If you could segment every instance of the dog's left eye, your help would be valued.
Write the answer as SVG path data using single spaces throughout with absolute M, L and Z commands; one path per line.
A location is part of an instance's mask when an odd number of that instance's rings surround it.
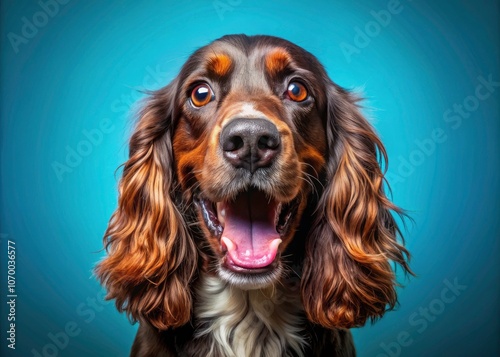
M 287 96 L 292 100 L 296 102 L 301 102 L 308 98 L 308 92 L 305 86 L 301 83 L 297 81 L 293 81 L 288 85 L 287 92 Z
M 212 90 L 208 84 L 204 83 L 197 85 L 191 92 L 191 94 L 190 99 L 192 104 L 196 107 L 201 107 L 209 103 L 210 102 L 215 99 L 215 96 Z

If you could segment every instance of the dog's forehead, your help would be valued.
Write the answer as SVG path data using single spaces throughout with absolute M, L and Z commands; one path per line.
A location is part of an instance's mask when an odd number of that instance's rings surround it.
M 189 74 L 211 74 L 217 77 L 224 77 L 231 73 L 232 85 L 243 84 L 247 87 L 255 84 L 261 88 L 266 83 L 265 76 L 274 76 L 287 67 L 297 69 L 309 70 L 309 66 L 315 66 L 308 57 L 310 56 L 316 61 L 307 51 L 285 40 L 264 36 L 250 37 L 228 36 L 213 42 L 195 52 L 188 61 Z
M 266 76 L 273 75 L 276 71 L 285 67 L 287 63 L 291 62 L 291 56 L 285 48 L 277 46 L 239 46 L 226 42 L 214 42 L 205 48 L 204 55 L 200 64 L 205 70 L 216 74 L 221 77 L 231 73 L 232 86 L 243 86 L 247 87 L 256 86 L 263 89 L 267 85 Z
M 309 85 L 310 92 L 318 98 L 318 103 L 322 103 L 326 73 L 316 57 L 302 48 L 286 40 L 269 36 L 256 36 L 230 35 L 217 40 L 195 51 L 184 65 L 178 78 L 183 92 L 187 92 L 197 83 L 205 81 L 216 84 L 225 94 L 236 94 L 243 97 L 272 95 L 283 90 L 282 86 L 293 78 L 299 78 Z

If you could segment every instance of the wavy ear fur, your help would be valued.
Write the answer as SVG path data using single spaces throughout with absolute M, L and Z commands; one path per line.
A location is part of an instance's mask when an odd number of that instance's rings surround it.
M 174 81 L 169 86 L 152 93 L 141 113 L 130 141 L 128 161 L 124 165 L 123 173 L 119 186 L 119 198 L 118 207 L 111 218 L 104 239 L 108 255 L 96 268 L 96 273 L 102 283 L 108 290 L 107 299 L 116 299 L 116 305 L 119 311 L 125 311 L 133 321 L 146 320 L 158 329 L 181 326 L 190 320 L 191 308 L 191 295 L 189 285 L 195 273 L 197 258 L 196 247 L 190 236 L 179 207 L 174 202 L 176 186 L 174 175 L 172 146 L 173 116 L 176 85 Z
M 398 263 L 407 272 L 411 273 L 408 265 L 409 253 L 396 239 L 400 232 L 391 211 L 402 215 L 401 210 L 389 201 L 383 190 L 384 176 L 379 163 L 379 157 L 387 163 L 387 157 L 383 145 L 371 126 L 360 113 L 356 104 L 357 98 L 331 82 L 329 88 L 326 124 L 328 147 L 325 188 L 319 200 L 314 225 L 307 242 L 302 281 L 302 294 L 307 316 L 313 322 L 328 328 L 363 326 L 369 318 L 374 320 L 396 305 L 395 277 L 388 260 Z

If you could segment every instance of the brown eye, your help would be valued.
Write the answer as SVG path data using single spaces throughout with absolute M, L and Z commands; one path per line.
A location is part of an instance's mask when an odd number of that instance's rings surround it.
M 201 107 L 207 104 L 212 101 L 215 97 L 212 90 L 208 84 L 205 83 L 197 85 L 192 91 L 191 94 L 190 99 L 192 103 L 195 107 Z
M 290 99 L 297 102 L 301 102 L 308 98 L 308 93 L 306 88 L 302 83 L 294 81 L 295 82 L 290 82 L 287 89 L 287 94 Z

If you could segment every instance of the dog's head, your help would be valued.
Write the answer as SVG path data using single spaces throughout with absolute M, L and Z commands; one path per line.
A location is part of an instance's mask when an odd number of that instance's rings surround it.
M 286 270 L 286 258 L 295 255 L 302 257 L 301 298 L 309 320 L 329 328 L 360 326 L 369 318 L 377 318 L 396 303 L 394 274 L 389 264 L 390 259 L 407 269 L 407 251 L 397 241 L 398 228 L 390 211 L 401 212 L 386 197 L 383 189 L 384 177 L 379 164 L 386 156 L 382 143 L 356 106 L 356 98 L 332 82 L 317 59 L 305 50 L 287 41 L 275 37 L 238 35 L 224 37 L 196 51 L 183 66 L 179 75 L 167 86 L 153 93 L 145 104 L 130 143 L 130 158 L 125 164 L 120 185 L 119 207 L 111 219 L 105 239 L 109 254 L 96 270 L 120 310 L 126 310 L 134 319 L 145 318 L 158 328 L 183 325 L 190 317 L 192 296 L 190 285 L 199 270 L 218 275 L 230 284 L 246 289 L 260 288 L 279 282 Z
M 197 51 L 188 61 L 180 73 L 175 106 L 179 109 L 178 122 L 173 133 L 173 156 L 177 177 L 183 191 L 194 197 L 202 229 L 216 259 L 215 267 L 220 275 L 230 283 L 249 288 L 256 288 L 270 284 L 281 276 L 282 268 L 281 255 L 292 238 L 311 191 L 324 168 L 327 157 L 325 128 L 326 90 L 325 75 L 316 59 L 305 51 L 283 40 L 265 37 L 252 38 L 240 36 L 229 36 Z

